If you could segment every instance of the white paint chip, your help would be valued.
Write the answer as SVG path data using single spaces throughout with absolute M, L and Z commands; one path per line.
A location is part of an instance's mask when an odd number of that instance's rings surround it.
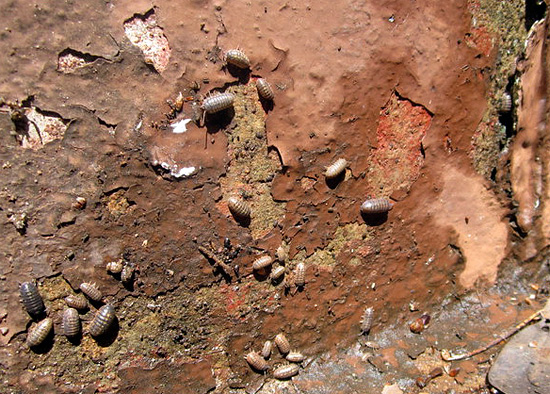
M 172 124 L 171 125 L 172 129 L 173 127 L 173 133 L 178 134 L 179 134 L 183 133 L 187 131 L 187 129 L 186 125 L 193 120 L 191 119 L 184 119 L 180 121 Z

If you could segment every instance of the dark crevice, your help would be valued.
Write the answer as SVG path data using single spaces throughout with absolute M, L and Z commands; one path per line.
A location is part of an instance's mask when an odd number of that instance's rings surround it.
M 525 0 L 525 27 L 528 32 L 534 24 L 538 21 L 543 19 L 545 16 L 547 7 L 545 1 L 541 0 Z
M 71 55 L 75 57 L 79 58 L 83 60 L 87 63 L 91 63 L 99 59 L 101 59 L 108 60 L 101 56 L 99 56 L 93 55 L 89 53 L 86 53 L 75 50 L 71 48 L 67 48 L 65 49 L 59 53 L 58 58 L 61 58 L 68 55 Z
M 115 130 L 118 124 L 111 124 L 105 121 L 99 117 L 97 117 L 99 124 L 111 129 Z

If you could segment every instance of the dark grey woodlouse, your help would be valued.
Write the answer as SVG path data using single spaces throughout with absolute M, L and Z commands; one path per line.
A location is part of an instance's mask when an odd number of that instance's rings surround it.
M 285 268 L 281 266 L 277 266 L 272 272 L 271 275 L 271 279 L 273 282 L 277 282 L 283 276 L 285 272 Z
M 274 98 L 274 93 L 272 88 L 270 84 L 266 80 L 262 78 L 258 78 L 256 81 L 256 85 L 258 92 L 259 95 L 264 99 L 269 100 L 273 100 Z
M 374 308 L 370 307 L 367 307 L 364 312 L 362 317 L 361 324 L 361 332 L 366 335 L 368 335 L 372 327 L 374 311 Z
M 279 379 L 287 379 L 292 377 L 298 374 L 299 370 L 299 366 L 295 364 L 290 364 L 288 365 L 280 366 L 273 371 L 273 374 L 274 378 Z
M 31 316 L 35 316 L 39 315 L 45 311 L 44 303 L 40 294 L 35 284 L 31 282 L 25 282 L 20 285 L 20 295 L 24 306 L 27 311 Z
M 263 371 L 268 370 L 269 366 L 265 359 L 258 354 L 257 352 L 253 351 L 244 356 L 249 365 L 254 369 L 258 371 Z
M 305 263 L 302 262 L 298 263 L 295 270 L 294 283 L 297 287 L 303 287 L 305 284 L 305 278 L 306 268 Z
M 325 175 L 326 179 L 333 179 L 339 177 L 345 170 L 348 164 L 347 160 L 340 158 L 326 168 Z
M 270 357 L 272 350 L 273 345 L 271 341 L 267 340 L 264 344 L 261 351 L 261 355 L 264 359 L 268 359 Z
M 78 310 L 83 310 L 88 308 L 88 303 L 85 297 L 81 295 L 69 295 L 64 299 L 68 307 L 74 308 Z
M 94 318 L 91 323 L 89 327 L 89 332 L 92 336 L 96 337 L 101 335 L 105 333 L 109 328 L 114 321 L 116 317 L 114 307 L 110 305 L 104 305 L 97 311 Z
M 506 92 L 502 95 L 500 102 L 499 109 L 500 112 L 505 113 L 510 112 L 512 107 L 512 98 L 510 94 Z
M 290 352 L 290 344 L 288 340 L 284 334 L 280 333 L 275 337 L 274 341 L 278 348 L 281 353 L 281 354 L 285 355 Z
M 201 107 L 206 114 L 213 114 L 224 110 L 232 107 L 234 103 L 235 99 L 235 95 L 231 93 L 225 92 L 227 93 L 220 93 L 212 95 L 204 99 Z
M 360 208 L 361 213 L 366 214 L 375 214 L 384 213 L 390 211 L 393 207 L 393 203 L 386 198 L 377 198 L 373 199 L 369 199 L 363 202 Z
M 238 219 L 241 220 L 249 219 L 251 214 L 251 210 L 248 204 L 242 200 L 236 197 L 230 197 L 228 200 L 228 207 L 233 216 Z
M 130 284 L 133 280 L 135 270 L 133 266 L 130 264 L 128 264 L 123 267 L 121 274 L 121 279 L 122 283 L 126 284 Z
M 27 339 L 27 345 L 30 347 L 38 346 L 47 338 L 51 331 L 53 327 L 53 322 L 51 318 L 46 318 L 37 324 L 34 328 L 30 330 Z
M 101 292 L 95 283 L 91 283 L 85 282 L 80 285 L 80 288 L 82 292 L 92 300 L 97 302 L 101 301 L 101 300 L 103 296 Z
M 234 66 L 242 69 L 246 69 L 250 67 L 250 63 L 249 59 L 244 52 L 238 49 L 230 49 L 225 53 L 224 58 L 225 62 Z
M 107 271 L 114 274 L 118 274 L 122 272 L 124 265 L 122 261 L 120 260 L 116 261 L 114 261 L 107 263 L 106 267 Z
M 79 335 L 81 331 L 81 324 L 79 315 L 77 310 L 73 308 L 66 308 L 63 314 L 63 332 L 66 337 L 70 338 L 75 337 Z
M 304 355 L 299 352 L 295 351 L 292 351 L 287 354 L 286 359 L 291 362 L 296 363 L 300 363 L 305 359 Z
M 258 258 L 253 262 L 253 266 L 252 264 L 254 270 L 261 270 L 271 266 L 272 262 L 272 258 L 269 256 L 263 256 Z

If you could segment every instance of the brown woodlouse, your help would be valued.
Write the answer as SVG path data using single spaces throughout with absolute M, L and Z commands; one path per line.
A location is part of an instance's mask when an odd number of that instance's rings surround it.
M 339 177 L 345 170 L 348 164 L 347 160 L 341 158 L 337 160 L 334 163 L 327 167 L 325 173 L 325 177 L 328 179 L 333 179 Z
M 225 51 L 224 60 L 226 63 L 242 69 L 246 69 L 250 67 L 250 63 L 249 59 L 244 52 L 238 49 L 231 49 L 226 52 Z
M 305 263 L 301 262 L 299 263 L 296 265 L 294 283 L 297 287 L 303 287 L 305 284 L 305 276 L 306 268 Z
M 27 345 L 30 347 L 38 346 L 47 338 L 51 331 L 53 327 L 53 322 L 51 318 L 46 318 L 37 324 L 29 333 L 27 339 Z
M 264 359 L 268 359 L 270 357 L 272 350 L 273 345 L 271 341 L 269 341 L 269 340 L 265 342 L 263 346 L 260 354 Z
M 86 299 L 84 296 L 80 295 L 69 295 L 64 299 L 68 307 L 74 308 L 78 310 L 83 310 L 88 308 L 88 304 Z
M 377 198 L 373 199 L 369 199 L 363 202 L 360 208 L 361 213 L 366 214 L 376 214 L 388 212 L 392 209 L 394 204 L 389 200 L 385 198 Z
M 213 114 L 224 110 L 232 107 L 235 99 L 235 95 L 231 93 L 219 93 L 210 96 L 204 99 L 201 107 L 206 114 Z
M 121 279 L 122 283 L 126 284 L 130 284 L 133 280 L 135 270 L 133 266 L 130 264 L 128 264 L 123 267 L 121 274 Z
M 119 261 L 112 261 L 108 263 L 107 263 L 106 267 L 107 271 L 114 274 L 118 274 L 122 272 L 124 265 L 122 260 L 117 260 Z
M 502 113 L 506 113 L 511 111 L 512 105 L 512 98 L 510 94 L 506 92 L 502 95 L 500 103 L 499 110 Z
M 287 354 L 286 359 L 291 362 L 296 363 L 301 363 L 305 358 L 305 356 L 299 352 L 295 351 L 292 351 Z
M 35 316 L 39 315 L 45 311 L 44 303 L 40 294 L 35 284 L 31 282 L 25 282 L 20 285 L 20 295 L 24 306 L 27 311 L 31 316 Z
M 92 300 L 97 302 L 101 301 L 101 300 L 103 296 L 101 292 L 95 283 L 83 282 L 80 286 L 81 291 Z
M 370 307 L 367 307 L 364 312 L 362 317 L 361 324 L 361 330 L 363 334 L 368 335 L 372 327 L 374 311 L 374 308 Z
M 290 352 L 290 344 L 288 340 L 284 334 L 282 333 L 281 333 L 276 336 L 274 340 L 281 354 L 285 355 Z
M 268 370 L 269 366 L 265 359 L 258 354 L 257 352 L 253 351 L 244 356 L 249 365 L 254 369 L 258 371 L 263 371 Z
M 278 266 L 272 271 L 271 275 L 271 279 L 274 283 L 275 282 L 279 281 L 282 276 L 283 276 L 285 272 L 285 268 L 282 266 Z
M 254 270 L 261 270 L 271 266 L 272 262 L 272 258 L 269 256 L 263 256 L 258 258 L 254 261 L 252 266 Z
M 299 366 L 295 364 L 288 364 L 290 365 L 286 365 L 276 368 L 273 372 L 273 374 L 274 378 L 279 379 L 287 379 L 292 377 L 298 374 L 299 370 Z
M 266 80 L 262 78 L 257 78 L 256 83 L 257 90 L 260 96 L 264 99 L 269 100 L 273 100 L 274 98 L 274 93 L 272 88 L 270 84 Z
M 105 333 L 109 328 L 114 321 L 116 317 L 114 307 L 110 305 L 103 305 L 97 312 L 89 327 L 89 332 L 92 336 L 96 337 L 101 335 Z
M 236 197 L 230 197 L 228 200 L 228 207 L 230 211 L 235 218 L 239 220 L 249 219 L 251 214 L 251 210 L 248 204 L 242 200 Z
M 63 314 L 63 332 L 66 337 L 70 338 L 75 337 L 79 335 L 81 330 L 81 324 L 79 315 L 77 310 L 73 308 L 66 308 Z

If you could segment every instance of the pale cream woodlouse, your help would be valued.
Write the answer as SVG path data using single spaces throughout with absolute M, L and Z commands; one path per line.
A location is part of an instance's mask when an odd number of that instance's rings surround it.
M 114 274 L 118 274 L 122 272 L 124 265 L 122 260 L 117 260 L 119 261 L 112 261 L 108 263 L 107 263 L 106 267 L 107 271 Z
M 294 280 L 294 284 L 298 287 L 303 287 L 305 284 L 305 278 L 306 268 L 305 263 L 301 262 L 296 265 Z
M 242 200 L 236 197 L 230 197 L 228 200 L 228 207 L 233 216 L 238 220 L 242 220 L 249 219 L 251 214 L 251 210 L 248 204 Z
M 96 337 L 101 335 L 105 333 L 109 328 L 114 321 L 116 317 L 114 307 L 110 305 L 104 305 L 97 311 L 89 327 L 89 332 L 92 336 Z
M 333 179 L 339 177 L 345 170 L 348 164 L 347 160 L 340 158 L 326 168 L 325 175 L 326 179 Z
M 300 363 L 305 359 L 304 355 L 297 351 L 291 351 L 286 355 L 286 359 L 291 362 L 296 363 Z
M 272 258 L 269 256 L 263 256 L 258 258 L 254 261 L 252 266 L 254 270 L 261 270 L 271 266 L 272 262 Z
M 27 345 L 30 347 L 38 346 L 47 338 L 51 331 L 53 327 L 53 322 L 51 318 L 46 318 L 40 322 L 32 329 L 30 331 L 27 338 Z
M 132 282 L 134 275 L 135 270 L 133 266 L 130 264 L 126 264 L 123 268 L 121 274 L 121 279 L 122 283 L 126 284 L 130 284 Z
M 268 370 L 269 366 L 265 359 L 258 354 L 257 352 L 253 351 L 248 353 L 245 357 L 246 360 L 250 366 L 254 369 L 258 371 L 263 371 Z
M 45 310 L 44 302 L 35 284 L 31 282 L 25 282 L 20 285 L 20 295 L 24 306 L 28 313 L 32 316 L 36 316 L 42 314 Z
M 278 266 L 272 271 L 271 275 L 271 279 L 274 283 L 275 282 L 279 281 L 282 276 L 283 276 L 285 272 L 285 268 L 282 266 Z
M 375 214 L 384 213 L 390 211 L 393 207 L 393 203 L 386 198 L 377 198 L 373 199 L 369 199 L 363 202 L 360 208 L 361 213 L 366 214 Z
M 74 308 L 78 310 L 83 310 L 88 308 L 88 304 L 86 299 L 84 296 L 80 295 L 69 295 L 64 299 L 68 307 Z
M 362 333 L 368 335 L 372 327 L 374 311 L 374 308 L 371 307 L 367 307 L 364 312 L 362 317 L 361 324 L 361 329 Z
M 287 379 L 292 377 L 298 374 L 299 370 L 299 366 L 295 364 L 290 364 L 288 365 L 280 366 L 273 371 L 273 374 L 274 378 L 279 379 Z
M 281 354 L 285 355 L 290 352 L 290 344 L 288 340 L 284 334 L 280 333 L 275 337 L 274 341 L 278 348 Z
M 226 51 L 224 56 L 224 60 L 226 63 L 242 69 L 246 69 L 250 67 L 250 63 L 249 59 L 244 52 L 238 49 L 231 49 Z
M 276 251 L 276 256 L 277 260 L 283 264 L 285 264 L 286 261 L 288 257 L 288 254 L 284 247 L 282 245 L 278 247 Z
M 101 300 L 103 296 L 101 292 L 95 283 L 83 282 L 80 286 L 81 291 L 92 300 L 97 302 L 101 301 Z
M 274 93 L 272 88 L 270 84 L 266 80 L 262 78 L 257 78 L 256 83 L 257 90 L 260 96 L 264 99 L 269 100 L 273 100 L 274 98 Z
M 499 111 L 503 113 L 506 113 L 511 111 L 512 105 L 512 98 L 510 94 L 506 92 L 502 95 L 500 102 Z
M 224 110 L 232 107 L 235 99 L 235 95 L 227 92 L 223 93 L 214 94 L 204 99 L 202 103 L 201 107 L 206 114 L 213 114 Z
M 260 354 L 264 359 L 268 359 L 270 357 L 272 350 L 273 345 L 271 341 L 269 341 L 269 340 L 265 342 L 263 346 Z
M 63 314 L 63 332 L 66 337 L 70 338 L 75 337 L 79 335 L 81 330 L 81 324 L 79 315 L 77 310 L 73 308 L 66 308 Z

